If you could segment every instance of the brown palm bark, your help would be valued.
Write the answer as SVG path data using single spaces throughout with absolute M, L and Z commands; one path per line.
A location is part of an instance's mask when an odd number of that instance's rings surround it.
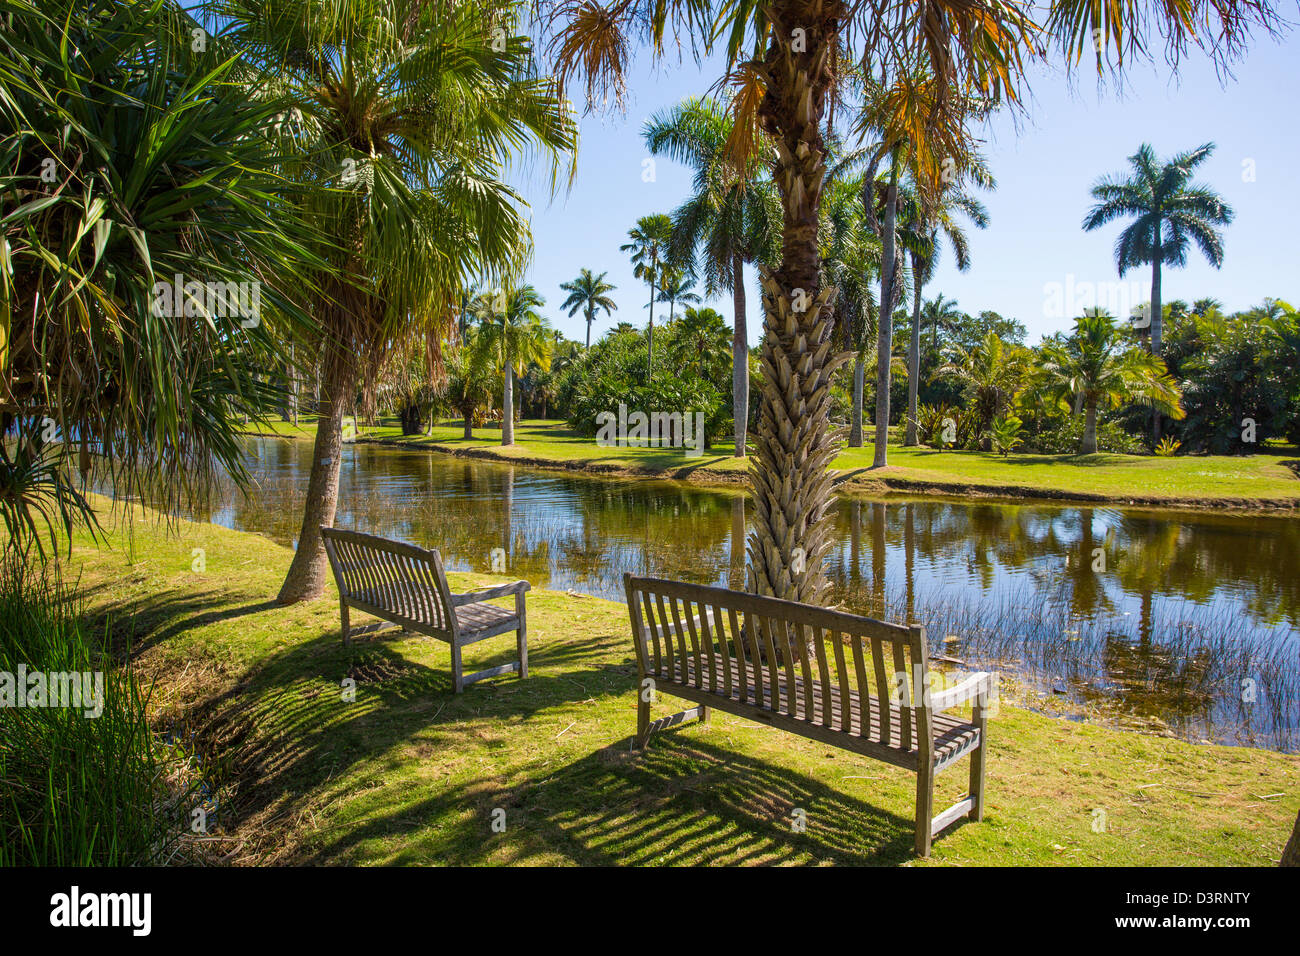
M 772 38 L 760 68 L 767 83 L 759 113 L 761 122 L 776 144 L 775 178 L 783 206 L 782 261 L 774 273 L 761 270 L 765 333 L 762 358 L 764 385 L 760 404 L 756 464 L 751 471 L 755 508 L 754 530 L 749 544 L 754 589 L 759 593 L 816 604 L 828 589 L 822 562 L 830 544 L 831 461 L 838 450 L 829 426 L 830 376 L 850 355 L 832 353 L 829 301 L 834 287 L 819 288 L 818 211 L 826 168 L 822 121 L 832 79 L 830 58 L 848 7 L 840 0 L 794 0 L 769 7 Z M 793 37 L 807 38 L 795 51 Z
M 320 527 L 333 527 L 337 507 L 342 439 L 342 423 L 345 412 L 352 402 L 355 379 L 355 356 L 332 341 L 322 349 L 328 354 L 322 361 L 319 412 L 303 520 L 294 557 L 277 598 L 279 603 L 287 604 L 316 599 L 323 594 L 327 579 L 326 559 Z
M 1290 867 L 1300 866 L 1300 814 L 1298 814 L 1292 833 L 1284 849 L 1280 863 L 1281 866 Z
M 746 301 L 743 273 L 744 259 L 736 254 L 733 258 L 733 385 L 734 457 L 745 457 L 748 416 L 748 394 L 749 388 Z

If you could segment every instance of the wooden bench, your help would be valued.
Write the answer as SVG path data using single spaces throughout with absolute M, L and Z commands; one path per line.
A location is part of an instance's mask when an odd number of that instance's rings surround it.
M 916 854 L 928 857 L 932 838 L 963 816 L 978 821 L 983 815 L 987 710 L 996 692 L 997 674 L 979 672 L 946 690 L 932 692 L 924 627 L 891 624 L 843 612 L 724 589 L 624 575 L 639 674 L 637 744 L 644 747 L 651 734 L 695 717 L 706 722 L 714 708 L 913 771 L 917 776 L 915 832 Z M 937 816 L 933 816 L 934 777 L 967 753 L 970 757 L 969 795 Z M 650 722 L 650 690 L 660 690 L 696 703 L 695 708 Z M 974 710 L 969 720 L 945 713 L 970 700 Z
M 351 644 L 349 607 L 365 612 L 391 623 L 359 627 L 354 633 L 370 633 L 398 626 L 447 642 L 450 646 L 454 693 L 460 693 L 466 684 L 516 670 L 522 680 L 528 673 L 525 593 L 531 588 L 526 580 L 459 594 L 450 592 L 439 552 L 365 534 L 322 527 L 324 544 L 339 591 L 344 646 Z M 462 647 L 510 631 L 516 631 L 519 660 L 465 676 L 462 671 Z M 514 594 L 514 611 L 483 602 Z

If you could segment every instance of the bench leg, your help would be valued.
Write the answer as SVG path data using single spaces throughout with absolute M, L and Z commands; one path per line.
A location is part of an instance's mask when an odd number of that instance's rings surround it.
M 915 851 L 918 857 L 926 858 L 930 855 L 932 832 L 934 768 L 932 759 L 923 754 L 918 761 L 915 821 Z
M 650 702 L 645 699 L 644 692 L 639 690 L 638 695 L 636 747 L 643 748 L 648 741 L 650 720 Z
M 701 705 L 699 709 L 700 714 L 699 719 L 701 723 L 708 723 L 710 720 L 713 708 Z
M 527 631 L 525 597 L 521 592 L 515 596 L 516 611 L 520 622 L 519 627 L 516 632 L 517 636 L 517 646 L 519 662 L 519 675 L 521 680 L 528 677 Z
M 464 687 L 461 653 L 461 648 L 453 641 L 450 646 L 452 674 L 454 693 L 459 694 L 463 691 Z
M 985 780 L 987 719 L 977 711 L 975 715 L 976 722 L 980 728 L 980 741 L 978 747 L 972 752 L 969 773 L 969 797 L 972 803 L 968 818 L 973 821 L 981 821 L 983 817 Z
M 342 639 L 344 647 L 348 647 L 351 645 L 350 624 L 349 612 L 348 607 L 345 601 L 340 602 L 341 611 Z

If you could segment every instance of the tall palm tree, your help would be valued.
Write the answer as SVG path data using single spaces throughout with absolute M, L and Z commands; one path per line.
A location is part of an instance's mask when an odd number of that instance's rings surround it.
M 1240 53 L 1254 28 L 1271 29 L 1276 17 L 1268 0 L 1201 0 L 1196 12 L 1144 0 L 1122 5 L 1084 5 L 1075 0 L 1051 0 L 1041 7 L 999 2 L 945 5 L 943 11 L 894 0 L 767 0 L 719 0 L 709 5 L 686 0 L 636 0 L 610 5 L 554 0 L 540 4 L 543 26 L 550 31 L 550 54 L 562 86 L 582 82 L 589 105 L 622 100 L 634 37 L 648 37 L 656 55 L 685 46 L 706 51 L 716 38 L 725 43 L 729 77 L 737 87 L 738 130 L 749 130 L 754 118 L 775 146 L 771 167 L 783 210 L 781 256 L 774 270 L 759 269 L 764 293 L 763 388 L 758 429 L 758 466 L 751 471 L 756 515 L 750 549 L 756 591 L 815 603 L 828 589 L 822 562 L 830 548 L 831 461 L 837 450 L 829 425 L 831 375 L 848 357 L 830 352 L 832 325 L 826 311 L 832 291 L 819 285 L 819 210 L 825 174 L 827 113 L 842 91 L 847 61 L 870 71 L 896 72 L 919 61 L 929 64 L 937 88 L 918 124 L 935 140 L 937 155 L 960 136 L 968 93 L 1020 100 L 1031 63 L 1057 48 L 1072 68 L 1095 48 L 1097 73 L 1137 60 L 1162 38 L 1171 54 L 1195 46 L 1221 62 Z M 1215 19 L 1212 31 L 1198 27 L 1201 15 Z M 741 134 L 736 152 L 747 154 Z
M 301 214 L 328 238 L 321 245 L 320 293 L 309 303 L 317 325 L 321 372 L 320 411 L 299 544 L 278 598 L 284 604 L 320 596 L 327 581 L 320 527 L 333 525 L 338 493 L 342 420 L 359 388 L 365 395 L 383 361 L 399 356 L 414 337 L 439 343 L 453 320 L 462 291 L 475 278 L 518 274 L 532 244 L 521 200 L 504 182 L 506 163 L 519 152 L 535 149 L 555 163 L 576 147 L 576 128 L 572 111 L 551 80 L 539 77 L 520 7 L 478 0 L 410 5 L 391 0 L 336 0 L 285 5 L 281 0 L 215 0 L 210 11 L 214 23 L 247 63 L 275 77 L 291 97 L 296 111 L 282 130 L 289 156 L 282 173 L 288 180 L 313 183 Z
M 864 185 L 864 175 L 848 175 L 854 161 L 851 153 L 832 166 L 823 200 L 821 226 L 823 283 L 835 289 L 834 311 L 837 347 L 853 354 L 851 420 L 848 442 L 849 447 L 862 447 L 864 443 L 863 421 L 865 369 L 876 354 L 875 338 L 877 330 L 876 302 L 873 284 L 880 274 L 881 240 L 866 224 L 860 198 Z
M 928 324 L 931 329 L 932 348 L 937 351 L 939 347 L 939 335 L 941 330 L 953 331 L 961 319 L 962 314 L 955 300 L 947 299 L 941 292 L 936 298 L 923 304 L 921 316 L 924 324 Z
M 1049 342 L 1044 345 L 1041 375 L 1049 390 L 1068 408 L 1074 396 L 1079 396 L 1086 415 L 1080 454 L 1091 454 L 1097 451 L 1096 423 L 1098 407 L 1117 407 L 1122 403 L 1136 401 L 1153 407 L 1177 419 L 1184 417 L 1178 386 L 1168 375 L 1163 360 L 1126 342 L 1113 318 L 1103 313 L 1078 317 L 1073 334 L 1063 342 Z
M 575 279 L 561 284 L 560 288 L 570 294 L 560 306 L 571 318 L 579 309 L 583 311 L 586 323 L 586 347 L 590 348 L 591 327 L 598 310 L 604 310 L 608 316 L 617 309 L 617 304 L 606 294 L 616 289 L 614 285 L 605 281 L 606 272 L 596 276 L 589 269 L 583 268 Z
M 745 264 L 774 262 L 780 242 L 780 208 L 777 194 L 757 146 L 764 138 L 760 130 L 743 131 L 754 146 L 737 163 L 732 146 L 736 138 L 735 120 L 724 102 L 714 99 L 691 98 L 650 118 L 642 132 L 650 152 L 665 155 L 693 169 L 692 195 L 675 211 L 672 250 L 674 260 L 697 263 L 705 279 L 708 294 L 729 289 L 733 305 L 732 384 L 735 457 L 745 457 L 749 413 L 748 342 L 744 272 Z
M 679 302 L 688 305 L 698 305 L 701 301 L 701 296 L 694 291 L 694 280 L 682 269 L 668 267 L 663 271 L 658 299 L 659 303 L 667 303 L 670 307 L 670 313 L 668 321 L 672 322 L 675 317 L 675 305 Z
M 971 264 L 968 239 L 956 217 L 961 212 L 979 229 L 987 228 L 989 220 L 987 210 L 979 200 L 963 189 L 965 178 L 990 190 L 997 185 L 977 156 L 971 156 L 969 177 L 942 180 L 935 198 L 929 203 L 913 201 L 905 206 L 908 227 L 920 234 L 921 242 L 909 250 L 912 281 L 912 315 L 908 356 L 908 407 L 903 445 L 917 446 L 917 413 L 920 377 L 921 309 L 923 288 L 932 276 L 945 238 L 952 249 L 955 263 L 960 271 L 967 271 Z
M 662 279 L 672 235 L 672 223 L 670 217 L 664 214 L 654 214 L 638 218 L 637 225 L 627 233 L 631 241 L 621 246 L 619 250 L 629 253 L 634 267 L 634 277 L 646 280 L 650 287 L 649 307 L 650 311 L 647 341 L 648 356 L 647 379 L 653 378 L 654 308 L 659 284 Z
M 1224 252 L 1221 234 L 1215 227 L 1230 225 L 1234 214 L 1222 197 L 1208 186 L 1190 180 L 1195 169 L 1211 156 L 1216 146 L 1210 142 L 1161 163 L 1151 146 L 1144 143 L 1129 159 L 1131 173 L 1100 178 L 1090 191 L 1096 203 L 1083 219 L 1083 228 L 1089 232 L 1121 217 L 1135 220 L 1119 234 L 1114 251 L 1120 277 L 1136 265 L 1151 265 L 1150 338 L 1152 355 L 1162 354 L 1162 265 L 1185 266 L 1189 245 L 1194 242 L 1213 267 L 1221 268 Z
M 190 16 L 172 4 L 87 4 L 70 0 L 7 0 L 0 9 L 0 153 L 0 376 L 0 516 L 20 550 L 35 545 L 43 555 L 45 531 L 57 552 L 57 530 L 96 520 L 72 475 L 110 482 L 122 499 L 145 495 L 160 509 L 175 510 L 195 504 L 224 472 L 242 484 L 248 475 L 238 432 L 244 419 L 260 417 L 280 400 L 267 381 L 283 381 L 292 332 L 311 325 L 290 297 L 312 282 L 308 236 L 287 214 L 298 194 L 274 172 L 278 152 L 263 130 L 284 106 L 263 84 L 251 98 L 231 57 L 215 48 L 192 50 Z M 43 441 L 49 426 L 63 439 Z
M 502 425 L 502 446 L 514 444 L 514 376 L 524 372 L 531 363 L 547 368 L 555 345 L 554 331 L 538 311 L 545 302 L 532 285 L 524 285 L 513 289 L 484 294 L 474 302 L 473 311 L 479 323 L 479 336 L 503 378 Z

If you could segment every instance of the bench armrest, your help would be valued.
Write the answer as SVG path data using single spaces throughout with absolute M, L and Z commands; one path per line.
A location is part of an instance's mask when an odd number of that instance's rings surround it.
M 995 692 L 997 677 L 996 672 L 977 672 L 956 685 L 931 695 L 930 700 L 930 710 L 935 713 L 941 713 L 973 699 L 979 699 L 986 707 Z
M 522 579 L 506 584 L 483 588 L 460 594 L 451 594 L 451 603 L 453 607 L 482 602 L 515 594 L 520 594 L 530 590 L 530 584 Z

